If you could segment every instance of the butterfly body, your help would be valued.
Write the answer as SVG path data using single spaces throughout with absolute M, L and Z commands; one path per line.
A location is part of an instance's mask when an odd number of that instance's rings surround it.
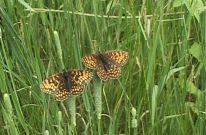
M 65 88 L 69 91 L 70 89 L 71 91 L 72 85 L 72 79 L 70 75 L 68 75 L 65 71 L 63 74 L 63 79 Z
M 110 67 L 110 65 L 107 58 L 105 57 L 103 56 L 105 55 L 103 55 L 99 53 L 99 55 L 98 53 L 96 58 L 99 64 L 99 67 L 103 66 L 104 70 L 108 71 Z
M 109 51 L 111 52 L 101 53 L 93 54 L 86 56 L 84 56 L 82 60 L 83 62 L 88 68 L 97 70 L 97 74 L 100 78 L 101 79 L 105 81 L 105 80 L 110 79 L 116 79 L 121 75 L 121 71 L 120 67 L 126 64 L 128 60 L 128 53 L 124 51 Z
M 41 83 L 40 88 L 41 88 L 43 92 L 54 95 L 55 98 L 60 101 L 64 100 L 70 95 L 78 95 L 82 93 L 84 86 L 85 83 L 90 81 L 92 78 L 92 73 L 88 71 L 84 70 L 77 70 L 73 69 L 75 70 L 69 70 L 62 73 L 60 73 L 53 75 L 49 77 Z

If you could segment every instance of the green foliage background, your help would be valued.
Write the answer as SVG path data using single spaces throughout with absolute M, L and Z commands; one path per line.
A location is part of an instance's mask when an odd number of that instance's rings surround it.
M 76 134 L 108 134 L 112 135 L 121 134 L 138 134 L 142 135 L 154 134 L 158 135 L 163 134 L 187 135 L 192 134 L 202 135 L 206 133 L 205 86 L 206 75 L 205 46 L 206 17 L 204 4 L 202 0 L 184 1 L 163 1 L 165 0 L 154 1 L 150 0 L 146 1 L 106 1 L 82 1 L 78 0 L 74 1 L 40 0 L 36 1 L 10 0 L 0 0 L 0 105 L 0 132 L 2 135 L 29 134 L 61 135 Z M 77 97 L 71 97 L 67 100 L 61 103 L 56 101 L 51 97 L 40 90 L 39 85 L 45 78 L 51 75 L 62 71 L 66 69 L 84 69 L 80 59 L 85 55 L 99 51 L 102 52 L 110 50 L 123 50 L 129 52 L 129 60 L 127 65 L 122 68 L 122 76 L 117 80 L 111 80 L 104 82 L 100 82 L 97 77 L 86 87 L 84 93 Z M 77 114 L 73 116 L 72 112 Z

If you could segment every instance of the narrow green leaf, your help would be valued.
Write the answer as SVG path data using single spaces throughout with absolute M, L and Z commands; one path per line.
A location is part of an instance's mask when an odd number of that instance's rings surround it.
M 21 4 L 27 9 L 34 12 L 34 11 L 30 5 L 23 0 L 19 0 L 17 1 Z

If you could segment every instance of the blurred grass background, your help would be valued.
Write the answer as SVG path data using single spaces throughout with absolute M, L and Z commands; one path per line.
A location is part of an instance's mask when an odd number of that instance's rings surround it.
M 206 134 L 206 113 L 205 104 L 206 72 L 205 74 L 206 64 L 205 38 L 206 24 L 205 3 L 200 0 L 196 0 L 182 1 L 178 0 L 170 1 L 163 0 L 157 1 L 148 0 L 138 1 L 82 1 L 78 0 L 74 1 L 41 0 L 37 1 L 9 0 L 0 0 L 0 7 L 0 105 L 0 134 L 3 135 L 29 134 L 34 135 L 38 134 L 53 135 L 84 134 L 95 135 L 108 134 L 112 135 L 123 134 L 146 135 L 151 134 L 158 135 L 163 134 L 186 135 L 190 134 L 201 135 Z M 83 94 L 76 98 L 76 126 L 71 124 L 71 118 L 68 105 L 70 100 L 67 100 L 62 103 L 56 101 L 48 95 L 41 92 L 39 85 L 45 78 L 53 74 L 63 71 L 65 69 L 84 69 L 80 59 L 85 55 L 99 51 L 102 52 L 110 50 L 123 50 L 129 52 L 129 60 L 127 65 L 122 68 L 122 76 L 117 80 L 111 80 L 97 84 L 99 81 L 92 81 L 86 88 Z M 97 98 L 95 98 L 95 90 L 101 90 L 102 97 L 102 102 L 100 108 L 102 107 L 101 120 L 97 115 L 98 107 L 95 106 Z

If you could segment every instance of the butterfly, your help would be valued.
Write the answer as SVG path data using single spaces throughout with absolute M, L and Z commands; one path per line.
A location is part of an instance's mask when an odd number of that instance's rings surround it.
M 108 79 L 117 79 L 121 74 L 121 69 L 120 67 L 126 64 L 128 60 L 128 52 L 124 51 L 109 51 L 109 52 L 93 54 L 85 56 L 82 59 L 82 61 L 86 67 L 97 70 L 97 74 L 100 78 L 101 80 L 105 81 Z
M 81 70 L 73 69 L 75 70 L 71 70 L 65 71 L 61 73 L 55 74 L 51 76 L 46 79 L 40 84 L 40 88 L 41 88 L 43 92 L 54 95 L 54 97 L 57 99 L 55 100 L 61 101 L 65 100 L 69 95 L 78 95 L 82 93 L 84 86 L 85 83 L 89 82 L 92 78 L 93 75 L 92 72 L 85 70 Z

